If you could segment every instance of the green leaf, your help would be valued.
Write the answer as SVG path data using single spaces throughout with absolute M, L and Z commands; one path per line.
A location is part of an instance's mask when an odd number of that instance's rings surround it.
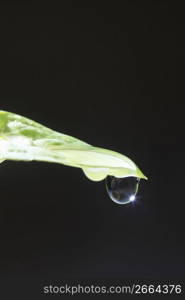
M 147 179 L 145 175 L 141 172 L 134 162 L 127 157 L 123 155 L 113 151 L 93 146 L 73 137 L 57 132 L 46 127 L 29 119 L 16 114 L 4 111 L 0 111 L 0 162 L 7 160 L 14 160 L 31 161 L 35 160 L 40 161 L 44 161 L 58 163 L 70 166 L 81 168 L 89 179 L 96 181 L 103 180 L 108 174 L 117 177 L 122 177 L 135 176 L 135 177 Z

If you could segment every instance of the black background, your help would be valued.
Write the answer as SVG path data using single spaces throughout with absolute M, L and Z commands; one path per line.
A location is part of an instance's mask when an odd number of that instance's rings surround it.
M 0 167 L 0 285 L 5 288 L 4 300 L 10 294 L 16 297 L 27 294 L 27 298 L 35 291 L 35 299 L 40 299 L 42 286 L 56 282 L 63 282 L 67 280 L 117 278 L 142 278 L 160 280 L 185 279 L 184 194 L 184 119 L 185 24 L 183 8 L 169 1 L 60 1 L 41 6 L 31 3 L 0 2 L 0 108 L 23 115 L 56 130 L 83 140 L 93 145 L 118 151 L 128 156 L 136 162 L 149 180 L 141 183 L 137 200 L 134 204 L 120 206 L 112 202 L 106 193 L 104 182 L 95 183 L 88 180 L 80 170 L 55 164 L 43 163 L 4 162 Z

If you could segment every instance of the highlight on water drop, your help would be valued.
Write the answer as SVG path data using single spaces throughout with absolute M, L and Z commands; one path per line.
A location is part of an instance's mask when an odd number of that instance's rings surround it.
M 140 178 L 134 177 L 117 178 L 113 176 L 107 176 L 105 180 L 106 185 L 106 189 L 109 196 L 110 196 L 111 200 L 118 204 L 126 204 L 135 201 L 137 192 L 138 190 Z

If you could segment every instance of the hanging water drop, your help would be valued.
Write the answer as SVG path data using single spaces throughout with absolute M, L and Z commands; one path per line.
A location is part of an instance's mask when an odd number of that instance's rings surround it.
M 125 204 L 134 201 L 138 190 L 139 182 L 140 179 L 135 177 L 115 178 L 117 177 L 111 176 L 107 176 L 105 180 L 106 184 L 106 188 L 109 195 L 111 199 L 115 202 L 119 204 Z

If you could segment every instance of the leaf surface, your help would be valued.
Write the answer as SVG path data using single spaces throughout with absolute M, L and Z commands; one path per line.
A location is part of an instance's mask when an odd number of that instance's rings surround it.
M 93 146 L 78 139 L 55 131 L 25 117 L 12 113 L 0 110 L 0 162 L 7 160 L 34 161 L 32 160 L 51 162 L 63 164 L 69 166 L 81 168 L 89 179 L 96 181 L 103 180 L 108 174 L 116 177 L 122 177 L 135 176 L 135 177 L 147 179 L 145 175 L 140 170 L 132 160 L 122 154 L 109 150 Z

